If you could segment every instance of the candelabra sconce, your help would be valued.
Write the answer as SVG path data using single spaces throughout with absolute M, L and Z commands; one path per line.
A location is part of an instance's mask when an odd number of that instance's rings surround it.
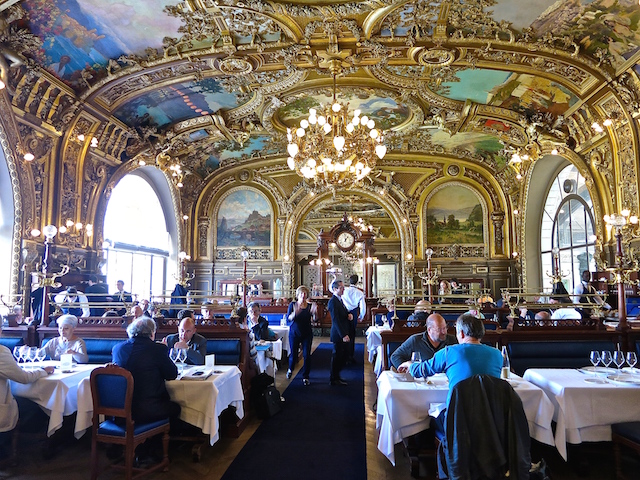
M 516 318 L 516 308 L 518 308 L 519 299 L 517 296 L 515 302 L 512 301 L 512 293 L 507 289 L 502 289 L 501 294 L 504 304 L 506 304 L 510 311 L 511 318 Z
M 75 222 L 70 219 L 65 222 L 65 225 L 60 226 L 58 229 L 60 236 L 65 235 L 66 242 L 69 247 L 74 248 L 78 246 L 82 246 L 89 243 L 89 239 L 93 236 L 93 224 L 84 224 L 80 222 Z
M 57 288 L 63 285 L 61 283 L 56 281 L 56 279 L 63 276 L 69 272 L 69 265 L 63 265 L 59 273 L 49 273 L 49 266 L 50 246 L 53 242 L 54 238 L 58 232 L 58 228 L 53 225 L 49 225 L 43 228 L 43 233 L 45 237 L 44 246 L 45 250 L 43 256 L 40 271 L 35 273 L 38 279 L 38 287 L 53 287 Z M 32 235 L 35 236 L 36 231 L 31 231 Z M 41 233 L 38 231 L 38 235 Z
M 69 265 L 63 265 L 60 271 L 56 273 L 49 272 L 49 265 L 50 247 L 58 231 L 57 227 L 53 225 L 44 226 L 43 233 L 45 238 L 44 245 L 44 251 L 41 264 L 34 273 L 38 280 L 37 286 L 42 289 L 42 300 L 40 305 L 34 313 L 34 321 L 42 322 L 46 327 L 49 322 L 49 300 L 48 289 L 61 287 L 63 285 L 56 280 L 69 272 Z M 34 229 L 31 233 L 34 237 L 40 237 L 40 230 Z
M 186 262 L 192 258 L 183 251 L 180 251 L 178 255 L 179 267 L 178 272 L 175 276 L 177 283 L 184 287 L 190 286 L 189 282 L 195 278 L 195 273 L 190 273 L 187 271 Z
M 552 249 L 553 260 L 552 269 L 551 275 L 549 272 L 545 272 L 547 276 L 552 279 L 552 284 L 561 283 L 563 278 L 567 278 L 567 274 L 564 274 L 561 269 L 559 255 L 560 251 L 558 247 Z
M 627 321 L 625 284 L 638 285 L 638 281 L 630 278 L 631 273 L 638 270 L 638 262 L 633 257 L 633 253 L 631 250 L 626 256 L 623 241 L 625 235 L 628 241 L 639 236 L 638 231 L 639 223 L 637 215 L 632 215 L 629 209 L 624 209 L 619 213 L 614 213 L 603 217 L 606 224 L 607 231 L 614 236 L 616 243 L 615 265 L 605 269 L 613 274 L 614 279 L 612 283 L 617 284 L 618 298 L 618 326 L 615 328 L 620 331 L 627 331 L 629 328 Z
M 424 287 L 427 286 L 429 303 L 433 303 L 433 287 L 437 285 L 439 280 L 437 273 L 432 270 L 431 261 L 434 251 L 430 248 L 425 249 L 425 254 L 427 258 L 427 271 L 423 270 L 417 274 L 422 279 L 423 295 L 424 297 Z

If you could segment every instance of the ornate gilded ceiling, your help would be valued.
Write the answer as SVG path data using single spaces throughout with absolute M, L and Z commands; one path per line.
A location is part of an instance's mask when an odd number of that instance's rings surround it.
M 633 145 L 637 134 L 634 119 L 638 108 L 637 71 L 640 8 L 636 0 L 441 0 L 300 1 L 232 0 L 24 0 L 17 3 L 0 0 L 0 71 L 16 115 L 52 138 L 88 133 L 98 140 L 95 149 L 65 146 L 65 159 L 105 159 L 108 177 L 123 164 L 152 161 L 159 156 L 180 162 L 186 174 L 182 202 L 186 211 L 214 177 L 239 166 L 254 169 L 259 178 L 271 178 L 282 197 L 294 198 L 301 181 L 286 170 L 285 128 L 298 123 L 309 107 L 327 102 L 332 92 L 332 74 L 337 74 L 338 97 L 365 112 L 384 128 L 389 153 L 378 167 L 397 176 L 376 176 L 372 184 L 399 192 L 398 202 L 413 202 L 423 189 L 419 182 L 443 176 L 453 162 L 460 175 L 502 190 L 499 195 L 517 204 L 519 191 L 513 170 L 505 167 L 509 153 L 521 148 L 543 155 L 556 150 L 566 157 L 600 148 L 599 158 L 613 158 L 593 166 L 597 184 L 611 177 L 615 164 L 631 166 L 630 188 L 620 193 L 629 204 L 637 205 L 637 174 L 632 151 L 615 156 L 602 142 Z M 606 133 L 592 131 L 591 123 L 612 116 L 616 122 Z M 406 169 L 422 169 L 422 174 L 399 181 Z

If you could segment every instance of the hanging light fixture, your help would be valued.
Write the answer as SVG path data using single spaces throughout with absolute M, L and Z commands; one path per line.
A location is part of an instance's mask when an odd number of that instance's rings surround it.
M 333 103 L 321 112 L 313 108 L 309 109 L 308 118 L 302 120 L 298 129 L 287 129 L 288 151 L 289 157 L 287 161 L 288 167 L 304 178 L 313 182 L 316 186 L 333 189 L 340 187 L 348 188 L 361 184 L 362 180 L 375 168 L 377 159 L 381 159 L 385 156 L 387 148 L 383 141 L 382 132 L 375 128 L 375 121 L 370 119 L 359 110 L 355 110 L 350 117 L 347 106 L 336 100 L 336 75 L 333 74 Z

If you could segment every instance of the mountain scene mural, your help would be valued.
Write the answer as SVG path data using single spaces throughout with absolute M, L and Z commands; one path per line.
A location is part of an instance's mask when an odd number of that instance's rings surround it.
M 271 228 L 271 210 L 266 198 L 257 192 L 244 190 L 234 192 L 225 198 L 219 211 L 217 226 L 217 247 L 238 247 L 242 245 L 249 247 L 270 246 Z
M 484 243 L 483 234 L 483 210 L 475 194 L 466 188 L 458 186 L 450 186 L 442 189 L 435 193 L 428 202 L 426 219 L 427 241 L 428 245 L 457 244 L 461 245 L 468 244 L 480 244 Z

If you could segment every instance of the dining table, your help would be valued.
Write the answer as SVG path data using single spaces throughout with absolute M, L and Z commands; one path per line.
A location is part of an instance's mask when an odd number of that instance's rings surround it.
M 372 326 L 368 327 L 365 333 L 367 341 L 367 347 L 369 362 L 374 365 L 374 372 L 378 377 L 383 369 L 382 338 L 381 333 L 386 330 L 391 330 L 391 327 L 387 325 L 381 326 Z
M 555 369 L 533 368 L 525 371 L 523 377 L 542 389 L 550 399 L 554 407 L 553 419 L 556 423 L 555 444 L 563 459 L 567 460 L 567 443 L 574 444 L 589 442 L 612 441 L 611 425 L 618 422 L 638 421 L 640 417 L 640 371 L 633 369 L 634 373 L 621 372 L 621 375 L 612 368 L 599 367 L 594 371 L 593 366 L 580 369 Z
M 395 466 L 395 445 L 405 438 L 430 428 L 430 416 L 435 417 L 444 409 L 449 389 L 448 378 L 442 373 L 423 379 L 414 379 L 408 374 L 385 370 L 379 376 L 377 382 L 378 388 L 376 426 L 379 436 L 377 445 L 380 452 Z M 545 444 L 554 445 L 554 439 L 551 425 L 554 409 L 552 404 L 541 388 L 517 376 L 512 376 L 508 380 L 522 400 L 529 427 L 531 437 Z
M 288 353 L 290 348 L 289 341 L 289 326 L 285 325 L 269 325 L 269 327 L 272 331 L 278 335 L 278 338 L 282 340 L 282 348 L 283 352 Z
M 30 364 L 21 364 L 21 368 L 39 368 L 49 366 L 54 366 L 54 373 L 29 384 L 22 384 L 11 380 L 11 391 L 14 396 L 26 398 L 38 404 L 49 416 L 49 421 L 46 435 L 51 436 L 62 426 L 64 417 L 72 414 L 77 411 L 77 392 L 79 385 L 83 380 L 88 379 L 91 373 L 98 365 L 88 364 L 81 364 L 73 365 L 69 371 L 63 371 L 59 361 L 47 360 Z
M 237 366 L 221 365 L 216 365 L 211 369 L 205 366 L 186 366 L 179 378 L 175 380 L 166 381 L 166 386 L 171 399 L 181 406 L 180 419 L 201 429 L 204 434 L 209 436 L 210 445 L 215 444 L 219 439 L 219 416 L 228 407 L 235 407 L 236 414 L 241 420 L 244 416 L 244 398 L 241 380 L 241 372 Z M 77 417 L 74 433 L 76 438 L 80 438 L 92 426 L 93 404 L 89 378 L 84 378 L 78 386 L 77 405 Z M 202 375 L 192 375 L 198 371 L 203 371 Z
M 256 356 L 257 363 L 260 373 L 266 372 L 274 378 L 277 371 L 277 363 L 274 361 L 282 359 L 283 343 L 280 337 L 277 341 L 270 341 L 262 340 L 256 343 L 257 358 Z

